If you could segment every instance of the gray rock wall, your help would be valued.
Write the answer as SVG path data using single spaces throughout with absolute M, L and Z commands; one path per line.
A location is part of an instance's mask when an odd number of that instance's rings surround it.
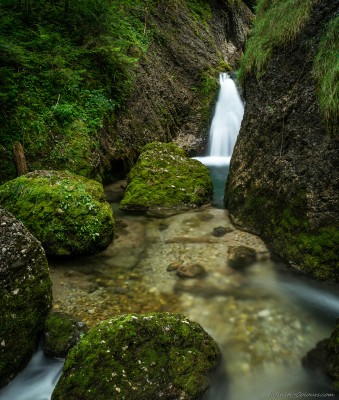
M 244 227 L 259 234 L 272 245 L 275 250 L 295 267 L 302 270 L 319 279 L 338 279 L 339 273 L 336 251 L 339 242 L 338 225 L 338 182 L 336 172 L 338 161 L 338 137 L 326 129 L 324 119 L 319 107 L 316 89 L 316 83 L 312 75 L 312 67 L 321 37 L 329 20 L 333 18 L 337 10 L 337 4 L 329 0 L 317 1 L 309 20 L 294 41 L 275 50 L 271 60 L 266 67 L 264 76 L 258 80 L 252 72 L 246 79 L 244 90 L 246 102 L 244 118 L 232 159 L 225 194 L 225 205 L 230 211 L 235 221 Z

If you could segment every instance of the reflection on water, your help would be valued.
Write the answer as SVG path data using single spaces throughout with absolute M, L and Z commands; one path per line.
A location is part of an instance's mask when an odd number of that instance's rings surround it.
M 224 164 L 226 165 L 214 165 L 208 166 L 210 173 L 214 186 L 213 201 L 212 203 L 214 207 L 220 208 L 224 208 L 224 201 L 223 203 L 225 186 L 229 168 L 229 164 Z
M 96 256 L 76 259 L 71 261 L 50 263 L 54 294 L 54 308 L 71 313 L 90 325 L 114 315 L 131 312 L 170 311 L 183 313 L 191 319 L 200 323 L 217 341 L 222 351 L 224 361 L 215 378 L 215 384 L 207 400 L 256 400 L 269 399 L 271 392 L 329 391 L 326 385 L 318 382 L 316 387 L 300 366 L 300 359 L 320 340 L 329 336 L 336 318 L 339 314 L 339 297 L 334 288 L 309 281 L 271 259 L 265 244 L 257 236 L 234 229 L 225 210 L 210 207 L 202 210 L 180 213 L 161 218 L 123 215 L 114 204 L 117 232 L 114 242 L 107 250 Z M 246 269 L 232 269 L 228 264 L 228 248 L 241 245 L 256 249 L 257 261 Z M 169 266 L 197 265 L 205 269 L 205 275 L 191 279 L 179 277 Z M 0 394 L 0 400 L 29 400 L 21 395 L 7 396 Z M 29 382 L 17 383 L 23 396 L 28 392 Z M 224 235 L 216 237 L 213 233 L 216 227 L 227 228 Z M 42 395 L 31 399 L 46 400 Z M 54 376 L 45 378 L 51 382 Z

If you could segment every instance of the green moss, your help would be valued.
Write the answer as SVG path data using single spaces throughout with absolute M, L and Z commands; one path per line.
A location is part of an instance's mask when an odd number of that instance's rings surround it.
M 123 199 L 120 204 L 120 209 L 128 211 L 147 211 L 148 209 L 163 208 L 173 208 L 192 207 L 199 206 L 210 201 L 213 190 L 212 184 L 208 169 L 198 161 L 187 158 L 184 151 L 171 142 L 167 144 L 158 142 L 154 142 L 145 146 L 136 164 L 129 173 L 128 185 Z
M 339 265 L 336 251 L 339 247 L 339 232 L 338 227 L 330 225 L 317 228 L 312 230 L 305 211 L 306 196 L 303 190 L 296 191 L 292 201 L 276 203 L 274 193 L 266 193 L 265 197 L 256 188 L 251 188 L 245 199 L 242 191 L 234 191 L 228 194 L 226 206 L 232 211 L 233 200 L 242 211 L 239 217 L 245 226 L 255 231 L 273 244 L 274 249 L 287 260 L 295 265 L 301 270 L 317 279 L 323 280 L 339 278 Z
M 67 172 L 43 171 L 37 171 L 8 182 L 0 188 L 0 203 L 24 223 L 29 230 L 40 240 L 47 253 L 53 255 L 90 254 L 99 251 L 108 246 L 112 242 L 114 224 L 111 206 L 105 201 L 102 185 L 94 181 Z
M 99 164 L 99 155 L 95 153 L 95 148 L 98 148 L 97 138 L 91 138 L 89 130 L 83 121 L 73 121 L 70 128 L 66 129 L 62 140 L 57 143 L 50 154 L 50 158 L 56 168 L 61 165 L 64 165 L 67 170 L 85 177 L 90 177 L 97 168 L 96 164 Z
M 339 31 L 339 17 L 335 17 L 329 22 L 321 39 L 319 44 L 318 51 L 313 63 L 313 74 L 317 82 L 317 87 L 319 103 L 324 115 L 328 127 L 331 132 L 337 134 L 339 123 L 338 118 L 339 90 L 338 86 L 339 74 L 339 63 L 337 53 L 339 46 L 338 29 Z
M 46 319 L 44 327 L 44 343 L 43 347 L 44 353 L 48 356 L 65 358 L 68 352 L 77 342 L 80 338 L 80 331 L 76 320 L 75 320 L 70 316 L 64 313 L 54 312 L 50 312 Z
M 253 29 L 250 37 L 247 43 L 246 50 L 240 64 L 238 79 L 243 84 L 248 74 L 255 73 L 258 79 L 264 75 L 266 66 L 272 55 L 274 49 L 280 46 L 284 46 L 295 38 L 308 20 L 313 6 L 317 0 L 275 0 L 259 0 L 256 9 L 256 16 Z
M 216 365 L 221 352 L 211 337 L 197 324 L 188 320 L 184 316 L 166 313 L 159 314 L 153 313 L 142 315 L 127 315 L 104 321 L 89 331 L 70 352 L 65 363 L 63 374 L 52 396 L 52 400 L 95 399 L 101 397 L 118 399 L 143 400 L 158 397 L 166 399 L 180 398 L 181 394 L 185 394 L 185 399 L 194 399 L 199 398 L 209 386 L 208 374 Z
M 194 17 L 200 21 L 201 21 L 207 25 L 210 21 L 212 18 L 212 12 L 210 4 L 208 2 L 201 0 L 185 0 L 186 4 L 189 10 L 193 13 Z

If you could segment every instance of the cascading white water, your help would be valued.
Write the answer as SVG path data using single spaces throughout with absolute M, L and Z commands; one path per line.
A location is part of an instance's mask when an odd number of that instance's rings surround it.
M 234 82 L 227 73 L 222 73 L 219 78 L 220 84 L 220 89 L 210 129 L 208 154 L 204 157 L 195 157 L 204 164 L 209 166 L 230 164 L 229 163 L 240 127 L 243 116 L 244 110 L 243 104 L 241 100 L 236 86 Z
M 231 157 L 240 127 L 244 112 L 244 108 L 234 81 L 225 73 L 220 74 L 220 90 L 210 130 L 209 157 Z
M 209 168 L 214 187 L 213 201 L 213 205 L 219 208 L 223 208 L 223 201 L 225 184 L 228 172 L 228 168 L 233 150 L 240 128 L 244 112 L 244 108 L 234 81 L 230 77 L 227 73 L 222 73 L 219 78 L 220 84 L 220 88 L 214 114 L 210 128 L 208 154 L 203 157 L 193 157 Z

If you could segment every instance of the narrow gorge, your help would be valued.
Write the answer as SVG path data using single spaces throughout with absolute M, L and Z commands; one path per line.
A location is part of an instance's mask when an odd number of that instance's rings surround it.
M 138 0 L 26 1 L 7 0 L 0 5 L 0 104 L 0 158 L 0 400 L 151 400 L 262 400 L 278 397 L 301 398 L 307 397 L 336 398 L 339 388 L 339 357 L 338 175 L 338 4 L 330 0 Z

